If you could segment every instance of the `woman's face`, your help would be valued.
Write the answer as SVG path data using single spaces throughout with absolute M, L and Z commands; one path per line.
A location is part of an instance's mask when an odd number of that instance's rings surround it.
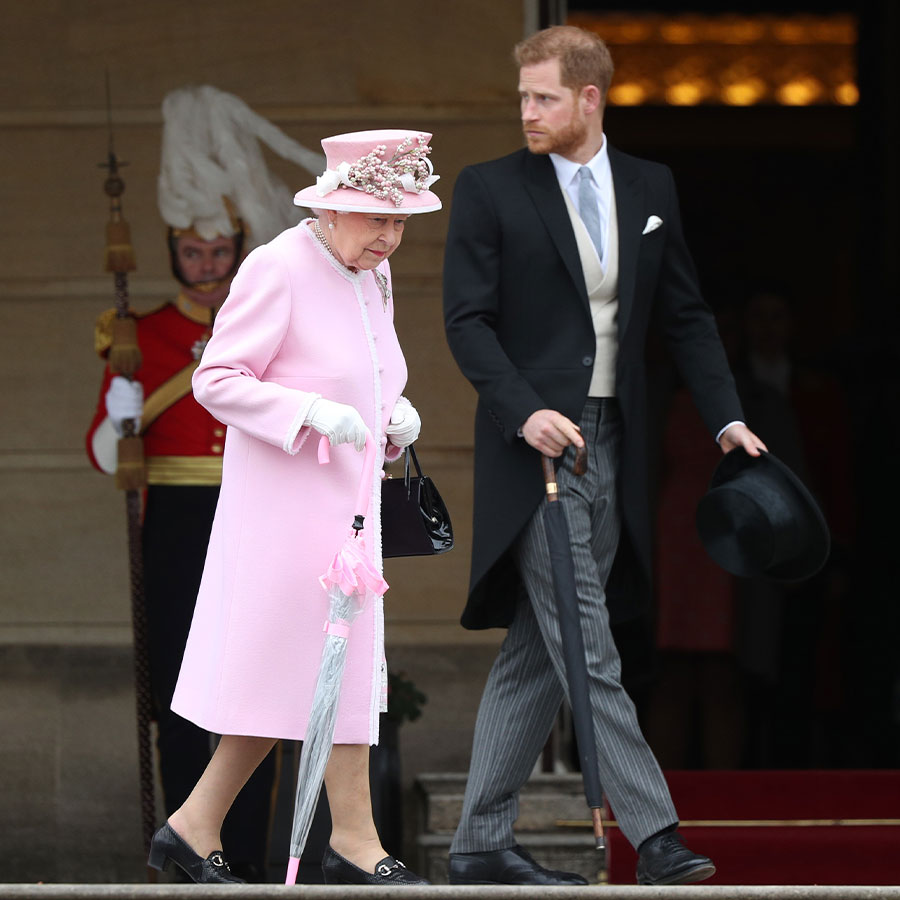
M 405 222 L 409 215 L 399 215 L 360 213 L 337 213 L 333 211 L 326 211 L 328 225 L 334 225 L 326 229 L 326 236 L 337 258 L 343 265 L 361 270 L 373 269 L 392 254 L 401 243 Z

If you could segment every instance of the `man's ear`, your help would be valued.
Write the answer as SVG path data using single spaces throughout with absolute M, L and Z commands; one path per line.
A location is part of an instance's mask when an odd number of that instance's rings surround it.
M 597 111 L 601 104 L 601 96 L 599 88 L 595 85 L 589 84 L 582 88 L 580 94 L 580 99 L 584 113 L 589 115 Z

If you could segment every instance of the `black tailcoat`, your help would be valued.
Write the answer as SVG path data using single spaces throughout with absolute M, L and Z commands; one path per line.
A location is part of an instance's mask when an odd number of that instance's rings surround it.
M 461 624 L 472 629 L 509 625 L 521 585 L 508 549 L 545 496 L 539 454 L 516 434 L 527 418 L 539 408 L 555 409 L 577 422 L 587 396 L 596 345 L 588 298 L 574 233 L 551 159 L 522 150 L 502 158 L 463 169 L 455 185 L 445 257 L 444 306 L 447 338 L 455 360 L 479 393 L 475 425 L 474 522 L 470 591 Z M 616 386 L 624 423 L 620 485 L 623 521 L 622 537 L 607 592 L 612 620 L 620 621 L 641 613 L 649 596 L 651 539 L 648 499 L 645 341 L 651 319 L 661 326 L 674 359 L 712 435 L 743 414 L 712 315 L 701 296 L 694 266 L 684 240 L 674 182 L 669 168 L 609 149 L 617 209 L 619 256 Z M 660 226 L 642 235 L 651 215 L 663 220 Z

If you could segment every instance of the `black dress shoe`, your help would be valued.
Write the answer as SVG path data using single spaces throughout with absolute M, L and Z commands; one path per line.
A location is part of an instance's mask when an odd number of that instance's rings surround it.
M 694 853 L 684 846 L 683 839 L 677 832 L 669 832 L 649 838 L 641 844 L 636 873 L 638 885 L 670 885 L 694 883 L 711 877 L 716 871 L 714 864 L 709 858 Z
M 585 885 L 589 882 L 577 873 L 550 870 L 540 866 L 519 844 L 503 850 L 469 853 L 450 853 L 449 882 L 456 885 L 471 884 L 548 885 L 566 886 Z
M 204 860 L 166 822 L 156 833 L 151 842 L 148 864 L 157 870 L 166 871 L 173 862 L 195 883 L 209 884 L 220 883 L 245 883 L 243 879 L 233 875 L 221 851 L 214 851 Z
M 329 845 L 322 855 L 322 868 L 325 884 L 395 885 L 414 884 L 431 884 L 428 880 L 407 869 L 403 863 L 390 856 L 385 857 L 376 865 L 374 873 L 369 873 L 361 869 L 335 852 Z

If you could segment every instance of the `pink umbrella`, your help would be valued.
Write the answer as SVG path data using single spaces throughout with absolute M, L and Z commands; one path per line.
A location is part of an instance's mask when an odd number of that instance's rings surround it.
M 338 704 L 351 625 L 371 597 L 382 596 L 389 587 L 374 563 L 362 532 L 370 498 L 376 450 L 374 439 L 367 431 L 363 473 L 356 500 L 354 520 L 350 532 L 325 573 L 319 579 L 329 598 L 329 614 L 323 628 L 326 634 L 315 692 L 300 760 L 286 884 L 295 884 L 301 855 L 306 843 L 332 745 Z M 318 450 L 320 464 L 329 462 L 328 439 L 323 437 Z

